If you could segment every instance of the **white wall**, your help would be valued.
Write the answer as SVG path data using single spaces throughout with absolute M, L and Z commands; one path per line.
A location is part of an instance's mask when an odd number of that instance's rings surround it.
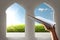
M 60 15 L 60 11 L 59 13 L 60 9 L 60 5 L 59 7 L 60 3 L 60 0 L 59 0 L 56 2 L 53 0 L 47 0 L 49 1 L 41 0 L 0 0 L 0 40 L 5 40 L 6 34 L 6 16 L 5 12 L 6 8 L 10 6 L 12 3 L 16 2 L 23 6 L 26 10 L 26 27 L 25 31 L 26 29 L 26 34 L 27 40 L 29 39 L 30 40 L 35 40 L 35 38 L 34 34 L 35 36 L 34 31 L 34 21 L 30 19 L 27 15 L 28 14 L 35 16 L 34 15 L 33 11 L 34 9 L 34 8 L 42 2 L 46 2 L 47 3 L 53 7 L 55 11 L 54 17 L 56 22 L 56 31 L 59 38 L 60 36 L 60 30 L 59 32 L 60 26 L 60 17 L 59 19 Z

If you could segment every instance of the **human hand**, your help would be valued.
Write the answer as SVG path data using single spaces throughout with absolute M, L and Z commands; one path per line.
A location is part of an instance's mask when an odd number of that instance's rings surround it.
M 44 24 L 45 31 L 46 30 L 51 31 L 51 32 L 55 31 L 55 26 L 54 24 L 52 28 L 52 26 L 48 24 Z
M 53 25 L 53 28 L 51 25 L 44 23 L 43 24 L 45 25 L 44 28 L 51 32 L 52 38 L 52 40 L 59 40 L 55 31 L 55 25 Z

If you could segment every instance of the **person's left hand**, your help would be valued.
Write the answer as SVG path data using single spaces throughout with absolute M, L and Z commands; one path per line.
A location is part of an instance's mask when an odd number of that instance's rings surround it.
M 44 24 L 45 26 L 44 25 L 45 30 L 52 31 L 50 32 L 55 31 L 55 26 L 54 24 L 52 28 L 52 26 L 48 24 Z

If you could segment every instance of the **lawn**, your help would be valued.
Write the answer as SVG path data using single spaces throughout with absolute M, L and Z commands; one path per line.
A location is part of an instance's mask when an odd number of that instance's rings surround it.
M 16 25 L 11 25 L 7 27 L 7 32 L 25 32 L 25 24 L 20 24 Z M 35 32 L 47 32 L 49 31 L 45 30 L 43 25 L 41 24 L 36 24 L 35 27 Z

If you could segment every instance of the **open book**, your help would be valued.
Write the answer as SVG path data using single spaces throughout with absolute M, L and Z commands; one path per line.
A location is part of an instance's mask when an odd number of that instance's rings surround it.
M 39 23 L 46 23 L 52 26 L 53 27 L 56 23 L 53 21 L 51 21 L 42 17 L 37 18 L 39 17 L 34 17 L 29 15 L 30 18 L 35 21 Z

